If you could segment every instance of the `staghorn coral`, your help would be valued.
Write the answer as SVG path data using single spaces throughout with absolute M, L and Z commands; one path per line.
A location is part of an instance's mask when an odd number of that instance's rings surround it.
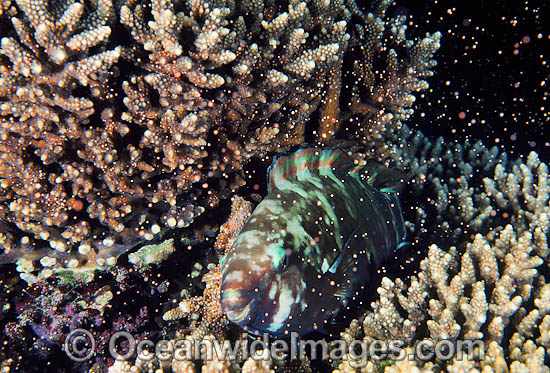
M 483 371 L 504 370 L 547 371 L 548 327 L 550 309 L 549 284 L 546 276 L 548 252 L 548 215 L 550 211 L 547 165 L 539 160 L 537 154 L 532 152 L 523 160 L 508 161 L 506 155 L 484 148 L 481 143 L 445 147 L 439 139 L 432 143 L 420 133 L 413 135 L 404 127 L 400 144 L 394 145 L 393 161 L 408 166 L 416 177 L 412 184 L 413 193 L 427 195 L 434 208 L 420 211 L 417 225 L 422 227 L 416 235 L 423 243 L 438 242 L 429 246 L 417 274 L 408 279 L 382 279 L 382 286 L 377 290 L 381 297 L 372 303 L 372 310 L 365 315 L 362 332 L 366 339 L 384 339 L 399 338 L 412 343 L 418 338 L 428 337 L 434 340 L 483 340 L 487 349 L 484 354 L 438 363 L 441 368 L 446 367 L 449 372 L 470 370 Z M 430 368 L 430 363 L 416 362 L 398 362 L 386 372 L 409 363 L 416 369 Z M 441 162 L 455 164 L 454 168 L 442 167 Z M 448 212 L 456 213 L 461 217 L 455 221 Z
M 26 260 L 19 266 L 28 281 L 37 281 L 61 270 L 79 272 L 112 266 L 121 252 L 167 228 L 187 227 L 196 217 L 236 191 L 245 181 L 243 166 L 252 158 L 283 151 L 307 141 L 329 145 L 342 143 L 367 145 L 375 154 L 385 151 L 380 136 L 398 128 L 410 114 L 415 92 L 426 88 L 440 36 L 436 33 L 414 41 L 406 39 L 404 17 L 390 18 L 385 15 L 391 1 L 381 1 L 372 10 L 352 1 L 214 1 L 125 1 L 95 0 L 88 3 L 68 0 L 53 5 L 43 0 L 2 1 L 3 17 L 14 15 L 2 35 L 0 53 L 0 189 L 0 244 L 4 249 L 2 261 Z M 341 70 L 345 60 L 355 60 L 352 71 Z M 343 86 L 351 91 L 351 98 L 340 94 Z
M 14 33 L 1 39 L 0 60 L 1 159 L 0 163 L 1 211 L 2 227 L 0 236 L 6 259 L 21 257 L 26 260 L 41 259 L 49 264 L 45 268 L 101 267 L 114 264 L 115 258 L 131 240 L 122 239 L 134 229 L 125 225 L 126 214 L 131 216 L 131 197 L 118 195 L 118 182 L 109 186 L 108 177 L 117 163 L 115 139 L 101 126 L 101 118 L 115 124 L 112 120 L 113 110 L 107 102 L 115 99 L 114 84 L 119 72 L 115 66 L 121 55 L 121 46 L 108 50 L 106 43 L 111 33 L 115 15 L 113 4 L 107 0 L 94 1 L 87 5 L 77 2 L 60 2 L 54 7 L 42 1 L 22 1 L 17 2 L 19 14 L 11 19 Z M 40 277 L 46 277 L 53 272 L 49 269 L 41 272 Z M 88 213 L 88 219 L 78 219 L 83 212 Z

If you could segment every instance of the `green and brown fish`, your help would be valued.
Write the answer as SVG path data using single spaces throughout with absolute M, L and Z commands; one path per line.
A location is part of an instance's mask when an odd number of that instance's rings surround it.
M 406 231 L 398 195 L 404 181 L 402 172 L 387 168 L 375 162 L 359 165 L 342 150 L 307 148 L 275 160 L 269 170 L 269 194 L 260 202 L 235 240 L 230 250 L 222 260 L 222 288 L 221 301 L 223 310 L 230 320 L 252 333 L 268 332 L 277 335 L 288 335 L 292 332 L 303 334 L 315 330 L 320 330 L 368 283 L 369 262 L 378 265 L 404 243 Z

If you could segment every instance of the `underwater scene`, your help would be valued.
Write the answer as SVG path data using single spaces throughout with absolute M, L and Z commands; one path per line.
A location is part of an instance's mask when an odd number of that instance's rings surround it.
M 449 372 L 550 372 L 550 56 L 550 5 L 547 1 L 355 0 L 0 0 L 0 372 L 167 372 Z

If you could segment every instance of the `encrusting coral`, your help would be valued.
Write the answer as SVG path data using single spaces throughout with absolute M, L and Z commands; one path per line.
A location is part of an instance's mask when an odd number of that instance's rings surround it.
M 20 267 L 29 282 L 37 281 L 61 270 L 79 272 L 111 267 L 122 252 L 166 229 L 189 226 L 197 216 L 230 196 L 246 182 L 243 168 L 252 157 L 260 158 L 307 142 L 367 147 L 372 154 L 382 154 L 386 149 L 381 136 L 399 128 L 412 111 L 413 94 L 427 87 L 426 79 L 435 63 L 431 58 L 439 46 L 439 32 L 413 41 L 405 38 L 405 17 L 390 18 L 385 14 L 391 2 L 382 0 L 371 11 L 352 1 L 238 1 L 125 1 L 97 0 L 86 2 L 67 0 L 55 4 L 42 0 L 2 1 L 2 33 L 0 53 L 0 243 L 4 250 L 2 262 L 26 260 Z M 351 71 L 341 69 L 348 61 L 353 61 Z M 350 95 L 341 96 L 341 89 L 349 90 Z

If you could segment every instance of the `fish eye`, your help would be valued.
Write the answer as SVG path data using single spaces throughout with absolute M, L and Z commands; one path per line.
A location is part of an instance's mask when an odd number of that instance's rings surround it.
M 287 248 L 277 252 L 272 259 L 272 267 L 275 271 L 280 272 L 281 272 L 285 271 L 290 263 L 291 257 L 292 254 L 293 256 L 293 252 L 291 249 Z

